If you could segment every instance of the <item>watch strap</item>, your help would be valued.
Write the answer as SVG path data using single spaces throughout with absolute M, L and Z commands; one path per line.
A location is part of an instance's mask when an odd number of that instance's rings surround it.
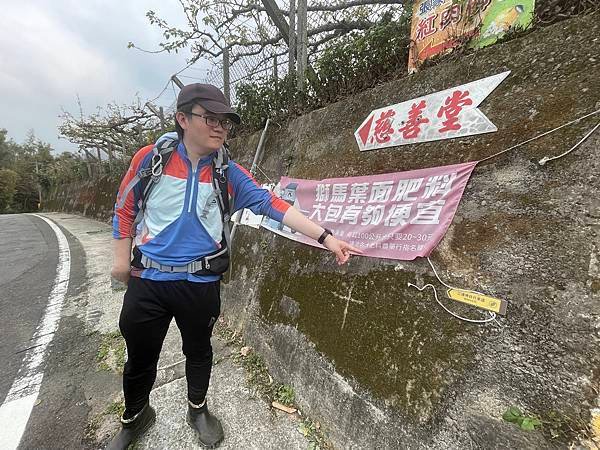
M 319 238 L 317 240 L 318 243 L 322 245 L 323 245 L 325 240 L 328 237 L 326 236 L 332 235 L 332 232 L 328 229 L 325 228 L 323 232 Z

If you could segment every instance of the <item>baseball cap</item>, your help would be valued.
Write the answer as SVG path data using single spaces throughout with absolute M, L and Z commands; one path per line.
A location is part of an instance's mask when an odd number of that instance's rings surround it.
M 193 83 L 183 87 L 179 93 L 177 100 L 177 108 L 192 102 L 197 103 L 208 111 L 217 114 L 225 114 L 237 124 L 241 124 L 241 117 L 231 108 L 230 103 L 220 89 L 213 85 L 198 83 Z

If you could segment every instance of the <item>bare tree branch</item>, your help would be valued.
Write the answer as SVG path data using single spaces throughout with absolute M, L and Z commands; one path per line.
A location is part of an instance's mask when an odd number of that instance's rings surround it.
M 146 143 L 148 135 L 153 133 L 159 126 L 157 118 L 147 111 L 137 98 L 132 105 L 122 106 L 110 104 L 104 108 L 100 108 L 93 114 L 86 117 L 83 113 L 80 100 L 78 99 L 80 117 L 76 118 L 69 112 L 64 110 L 60 117 L 64 120 L 59 127 L 60 136 L 78 145 L 80 149 L 88 152 L 98 149 L 108 154 L 108 147 L 121 149 L 126 148 L 128 153 L 132 153 Z
M 258 55 L 264 50 L 281 42 L 283 36 L 271 23 L 262 2 L 247 0 L 214 0 L 210 1 L 188 0 L 179 0 L 188 26 L 185 31 L 171 26 L 153 11 L 148 11 L 147 16 L 151 24 L 162 30 L 165 40 L 159 44 L 160 49 L 149 52 L 176 52 L 188 47 L 192 54 L 190 61 L 197 61 L 200 57 L 217 58 L 222 55 L 222 49 L 226 46 L 231 49 L 232 64 L 245 57 Z M 404 0 L 347 0 L 332 5 L 330 1 L 321 1 L 308 7 L 309 12 L 330 14 L 323 17 L 324 23 L 318 24 L 308 31 L 308 36 L 318 38 L 309 44 L 316 49 L 319 44 L 335 38 L 329 34 L 324 38 L 317 35 L 340 30 L 333 36 L 340 36 L 352 30 L 363 30 L 373 26 L 374 22 L 362 16 L 372 11 L 367 6 L 402 5 Z M 280 8 L 280 13 L 287 17 L 290 12 Z M 130 43 L 130 47 L 138 48 L 135 44 Z M 203 23 L 198 23 L 200 16 Z

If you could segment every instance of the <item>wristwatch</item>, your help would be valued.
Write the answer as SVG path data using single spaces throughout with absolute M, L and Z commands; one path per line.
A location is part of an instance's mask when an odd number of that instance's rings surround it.
M 332 233 L 329 229 L 325 228 L 324 229 L 324 230 L 320 237 L 317 240 L 318 243 L 322 245 L 323 245 L 325 240 L 328 237 L 326 236 L 332 235 Z

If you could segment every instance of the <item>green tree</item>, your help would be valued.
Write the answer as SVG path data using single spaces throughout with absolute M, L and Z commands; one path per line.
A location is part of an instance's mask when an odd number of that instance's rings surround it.
M 14 196 L 18 179 L 18 174 L 12 170 L 4 168 L 0 169 L 0 213 L 6 211 L 13 201 Z
M 37 210 L 41 194 L 42 200 L 54 187 L 88 178 L 85 160 L 78 155 L 66 151 L 54 157 L 51 145 L 36 138 L 33 130 L 29 131 L 24 142 L 19 144 L 7 138 L 7 133 L 6 129 L 0 129 L 0 213 L 9 211 L 14 212 L 24 212 Z
M 7 131 L 6 129 L 0 129 L 0 167 L 5 167 L 10 156 L 9 150 L 8 143 L 6 139 Z
M 13 168 L 14 166 L 15 155 L 19 151 L 18 146 L 15 142 L 7 138 L 7 129 L 0 129 L 0 168 Z
M 53 162 L 50 167 L 49 179 L 51 186 L 56 186 L 69 183 L 87 178 L 87 169 L 84 160 L 77 155 L 69 152 L 63 152 L 55 157 Z
M 14 196 L 12 200 L 11 209 L 16 212 L 32 212 L 38 210 L 38 187 L 36 178 L 33 173 L 27 173 L 23 174 L 19 174 L 15 188 Z

